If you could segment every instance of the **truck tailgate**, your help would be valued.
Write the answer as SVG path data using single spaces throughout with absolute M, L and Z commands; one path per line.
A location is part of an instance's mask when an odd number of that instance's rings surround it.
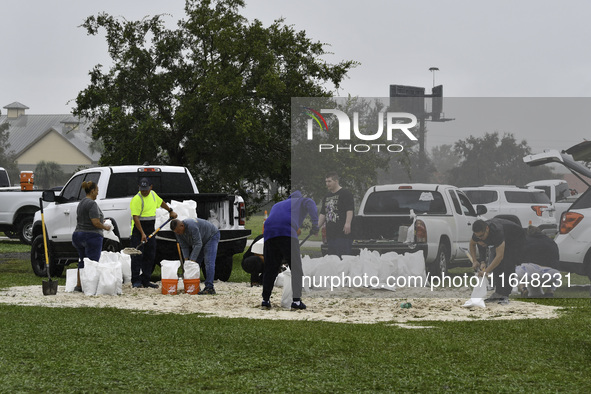
M 354 216 L 352 224 L 352 229 L 353 239 L 357 241 L 381 241 L 385 240 L 397 242 L 399 239 L 400 226 L 410 227 L 412 223 L 412 217 L 405 215 L 400 216 Z M 404 240 L 406 237 L 406 233 L 403 234 Z

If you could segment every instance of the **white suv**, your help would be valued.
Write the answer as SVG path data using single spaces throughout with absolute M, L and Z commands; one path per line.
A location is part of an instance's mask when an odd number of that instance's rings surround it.
M 497 217 L 510 220 L 518 224 L 523 228 L 527 228 L 530 224 L 538 227 L 545 233 L 552 236 L 556 234 L 558 227 L 551 202 L 547 195 L 541 190 L 524 188 L 515 186 L 501 185 L 488 185 L 477 187 L 465 187 L 460 189 L 468 196 L 473 205 L 479 204 L 484 205 L 487 209 L 487 217 Z
M 559 233 L 554 240 L 559 248 L 560 270 L 588 276 L 591 281 L 591 186 L 561 215 Z M 572 171 L 591 179 L 591 170 L 578 162 L 576 160 L 591 161 L 591 141 L 585 141 L 568 149 L 562 153 L 556 150 L 550 150 L 543 153 L 527 156 L 522 159 L 527 165 L 534 166 L 550 163 L 560 163 Z M 588 186 L 588 182 L 581 178 Z

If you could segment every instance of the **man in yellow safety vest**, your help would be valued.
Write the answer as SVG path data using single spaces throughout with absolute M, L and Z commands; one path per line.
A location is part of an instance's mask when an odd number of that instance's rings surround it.
M 131 256 L 132 286 L 135 288 L 147 287 L 152 288 L 157 288 L 159 286 L 149 281 L 153 270 L 155 254 L 156 254 L 156 239 L 152 238 L 148 239 L 148 235 L 155 231 L 156 209 L 160 207 L 167 210 L 172 218 L 176 218 L 177 214 L 152 190 L 152 184 L 148 178 L 141 178 L 139 185 L 139 191 L 132 199 L 130 203 L 132 222 L 131 244 L 136 245 L 145 242 L 142 250 L 142 254 Z

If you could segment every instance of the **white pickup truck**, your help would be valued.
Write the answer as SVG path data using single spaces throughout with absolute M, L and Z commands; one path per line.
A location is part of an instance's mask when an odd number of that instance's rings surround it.
M 32 225 L 35 212 L 40 209 L 39 200 L 41 196 L 41 191 L 21 191 L 19 187 L 11 187 L 8 174 L 4 168 L 0 167 L 0 230 L 12 238 L 19 238 L 23 243 L 32 244 Z
M 570 189 L 566 180 L 556 179 L 551 180 L 543 180 L 531 182 L 526 185 L 527 188 L 543 190 L 549 198 L 552 204 L 552 208 L 554 209 L 554 215 L 559 221 L 563 212 L 565 212 L 579 196 L 579 194 L 571 195 Z
M 130 244 L 131 226 L 130 200 L 138 191 L 139 179 L 146 177 L 152 182 L 154 191 L 169 204 L 172 200 L 179 201 L 192 200 L 196 202 L 197 217 L 207 219 L 214 217 L 220 225 L 221 236 L 216 263 L 216 278 L 225 281 L 229 279 L 232 268 L 232 255 L 244 251 L 250 231 L 244 228 L 245 214 L 244 200 L 240 197 L 221 193 L 199 193 L 193 178 L 185 167 L 171 166 L 128 166 L 95 167 L 77 172 L 66 184 L 59 195 L 55 195 L 53 191 L 43 191 L 43 200 L 50 204 L 44 205 L 44 218 L 48 240 L 50 274 L 56 276 L 61 275 L 65 266 L 78 261 L 78 255 L 71 242 L 73 233 L 77 222 L 76 214 L 79 201 L 85 197 L 85 193 L 81 186 L 84 181 L 93 181 L 98 184 L 99 193 L 96 200 L 106 219 L 110 219 L 114 226 L 114 232 L 121 239 L 119 243 L 105 238 L 103 245 L 104 250 L 118 251 L 125 247 L 137 247 Z M 33 228 L 33 242 L 31 250 L 31 261 L 34 272 L 40 276 L 46 275 L 45 261 L 40 212 L 36 212 Z M 156 262 L 166 259 L 175 260 L 179 259 L 174 232 L 164 229 L 157 234 L 158 243 Z
M 454 186 L 434 184 L 394 184 L 373 186 L 365 193 L 358 212 L 352 221 L 353 247 L 355 253 L 364 248 L 384 253 L 393 251 L 398 253 L 413 252 L 420 250 L 424 252 L 427 269 L 432 275 L 439 275 L 447 272 L 448 268 L 454 265 L 468 265 L 470 260 L 461 248 L 467 249 L 472 235 L 472 223 L 487 212 L 485 206 L 477 206 L 476 211 L 464 193 Z M 326 254 L 326 245 L 322 244 L 322 251 Z M 410 228 L 410 240 L 407 239 Z

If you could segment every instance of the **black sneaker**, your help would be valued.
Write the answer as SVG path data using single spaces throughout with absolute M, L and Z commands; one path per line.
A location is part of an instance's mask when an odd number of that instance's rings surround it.
M 269 300 L 263 300 L 261 304 L 261 308 L 266 309 L 271 309 L 271 304 Z
M 157 289 L 160 287 L 156 284 L 151 282 L 148 282 L 142 286 L 145 288 L 152 288 Z
M 505 297 L 495 292 L 492 295 L 484 300 L 486 302 L 497 302 L 503 298 Z
M 299 304 L 295 302 L 292 302 L 291 306 L 291 310 L 293 311 L 298 310 L 304 310 L 306 309 L 306 305 L 301 301 L 300 300 Z
M 142 283 L 140 282 L 135 282 L 137 283 L 133 283 L 132 286 L 134 288 L 142 288 L 144 287 Z
M 214 287 L 205 287 L 204 289 L 198 292 L 198 295 L 212 295 L 216 294 Z

